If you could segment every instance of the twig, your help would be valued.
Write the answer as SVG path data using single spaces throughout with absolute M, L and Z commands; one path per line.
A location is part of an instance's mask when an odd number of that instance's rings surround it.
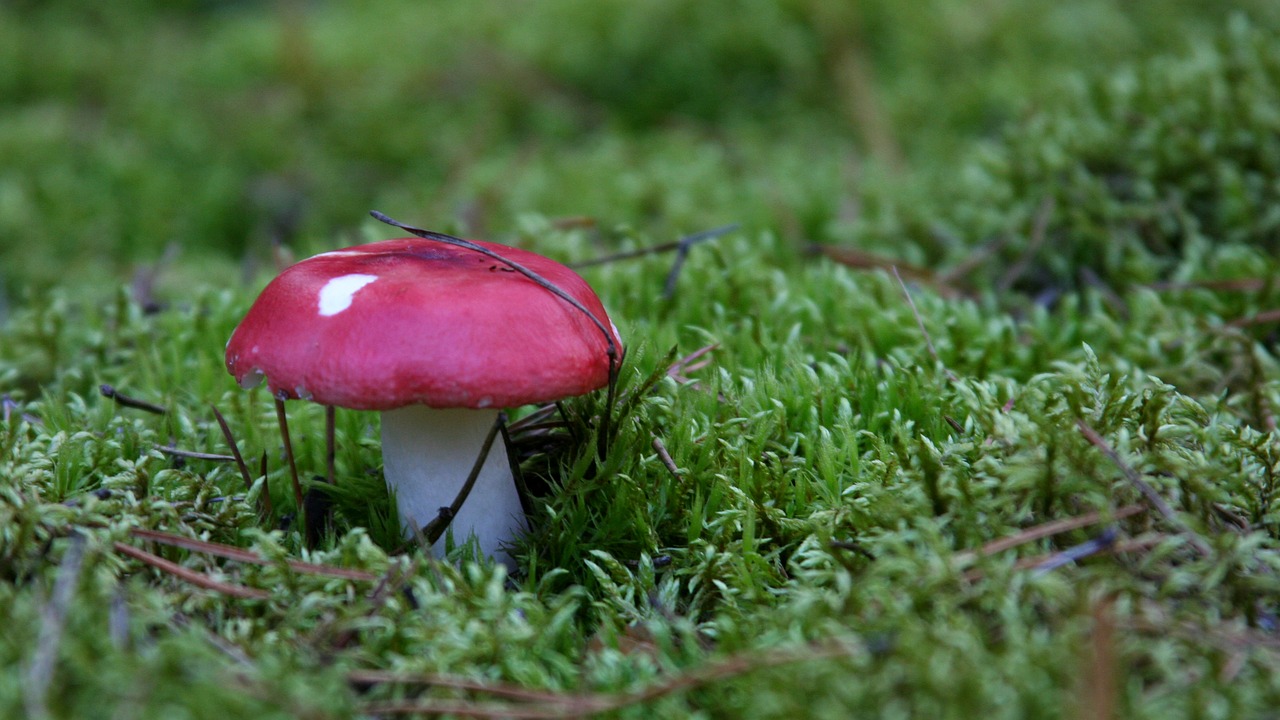
M 552 691 L 531 689 L 519 686 L 486 682 L 453 676 L 415 673 L 400 671 L 366 669 L 347 672 L 347 681 L 352 684 L 363 685 L 398 684 L 438 687 L 482 693 L 497 697 L 527 702 L 539 702 L 551 704 L 564 702 L 566 697 L 564 693 Z
M 696 350 L 670 364 L 665 373 L 681 384 L 695 383 L 698 381 L 690 379 L 686 374 L 702 369 L 711 363 L 711 358 L 706 356 L 718 348 L 719 343 L 712 343 Z
M 954 266 L 946 270 L 937 273 L 937 281 L 947 286 L 952 286 L 958 281 L 964 278 L 977 268 L 987 263 L 1008 241 L 1008 235 L 1000 235 L 984 243 Z M 957 243 L 960 241 L 952 239 Z
M 171 241 L 166 247 L 161 257 L 151 264 L 138 267 L 133 276 L 131 286 L 132 299 L 141 307 L 146 314 L 152 314 L 162 309 L 164 305 L 156 299 L 154 292 L 157 279 L 166 268 L 171 265 L 181 252 L 182 247 L 179 243 Z
M 675 241 L 640 249 L 616 253 L 571 264 L 567 266 L 577 269 L 647 256 L 682 249 L 686 254 L 692 245 L 724 235 L 737 230 L 740 226 L 736 224 L 730 224 L 690 235 Z
M 428 545 L 433 545 L 444 533 L 453 519 L 461 509 L 473 487 L 487 459 L 495 438 L 505 423 L 505 413 L 500 412 L 487 434 L 476 459 L 470 472 L 451 505 L 446 508 L 442 506 L 438 515 L 434 518 L 422 529 L 422 533 Z
M 692 247 L 696 244 L 728 233 L 738 229 L 739 224 L 731 224 L 685 237 L 677 242 L 676 256 L 664 283 L 663 300 L 670 300 L 674 295 L 679 274 Z
M 1106 520 L 1119 520 L 1145 511 L 1147 506 L 1134 504 L 1119 508 L 1105 515 L 1098 510 L 1081 516 L 1057 520 L 1040 524 L 1010 536 L 987 543 L 975 551 L 970 551 L 957 554 L 954 561 L 958 564 L 964 564 L 978 557 L 984 557 L 1044 538 L 1093 525 Z
M 1146 550 L 1164 540 L 1170 536 L 1149 536 L 1120 541 L 1115 541 L 1105 547 L 1098 548 L 1095 554 L 1115 555 Z M 1049 553 L 1031 557 L 1021 558 L 1012 565 L 1012 570 L 1021 571 L 1039 568 L 1059 553 Z M 981 569 L 974 568 L 961 575 L 965 581 L 973 582 L 983 577 L 984 573 Z
M 1275 283 L 1274 280 L 1259 278 L 1241 278 L 1237 279 L 1209 280 L 1182 282 L 1165 281 L 1152 283 L 1146 287 L 1156 291 L 1171 292 L 1179 292 L 1195 290 L 1202 290 L 1236 292 L 1255 292 L 1260 291 Z
M 406 585 L 408 579 L 415 576 L 424 556 L 418 554 L 405 569 L 389 568 L 386 574 L 380 577 L 373 590 L 367 595 L 368 605 L 365 612 L 365 617 L 372 617 L 384 607 L 389 597 L 398 591 L 405 595 L 413 609 L 417 609 L 418 605 L 411 588 Z M 348 647 L 357 639 L 360 632 L 360 625 L 347 623 L 337 616 L 332 616 L 316 626 L 309 634 L 312 640 L 304 644 L 309 647 L 318 647 L 323 641 L 332 649 L 340 649 Z
M 262 590 L 239 585 L 224 583 L 155 555 L 122 542 L 116 541 L 113 546 L 118 552 L 122 553 L 164 572 L 171 574 L 188 583 L 229 596 L 250 599 L 266 599 L 271 595 Z
M 263 566 L 275 565 L 276 561 L 263 557 L 245 549 L 223 544 L 204 541 L 164 532 L 140 528 L 133 528 L 131 534 L 141 539 L 232 560 Z M 322 565 L 287 559 L 284 563 L 294 572 L 361 581 L 372 581 L 379 580 L 381 576 L 366 571 Z
M 1052 196 L 1046 196 L 1041 202 L 1034 217 L 1029 242 L 1020 256 L 1002 277 L 997 281 L 996 286 L 998 290 L 1003 291 L 1010 289 L 1030 265 L 1035 255 L 1044 243 L 1047 236 L 1047 227 L 1056 203 Z
M 327 481 L 330 486 L 335 485 L 336 471 L 335 467 L 336 459 L 336 427 L 335 406 L 326 404 L 325 409 L 326 464 Z
M 534 509 L 534 499 L 530 490 L 519 459 L 513 449 L 512 437 L 508 426 L 504 421 L 499 427 L 501 440 L 516 489 L 522 511 L 525 517 L 532 517 Z
M 1225 323 L 1226 327 L 1246 327 L 1254 325 L 1271 323 L 1280 321 L 1280 309 L 1258 312 L 1252 315 L 1234 319 Z
M 1146 550 L 1158 544 L 1169 537 L 1164 535 L 1156 535 L 1113 542 L 1097 550 L 1095 554 L 1115 555 Z M 1047 554 L 1035 557 L 1024 558 L 1016 562 L 1013 567 L 1017 570 L 1023 570 L 1039 568 L 1057 554 Z
M 950 381 L 957 382 L 958 378 L 941 360 L 933 344 L 929 333 L 914 301 L 896 266 L 893 266 L 893 272 L 902 290 L 919 328 L 924 337 L 928 351 L 934 360 L 943 367 L 944 372 Z
M 605 709 L 586 708 L 580 709 L 574 706 L 563 705 L 551 705 L 544 709 L 530 706 L 492 704 L 483 705 L 459 701 L 396 701 L 364 705 L 361 714 L 376 717 L 386 715 L 421 715 L 504 720 L 559 720 L 604 712 Z
M 276 413 L 284 447 L 285 458 L 290 471 L 290 476 L 294 493 L 297 511 L 300 515 L 304 513 L 303 502 L 303 495 L 297 469 L 289 432 L 283 394 L 278 394 L 274 398 Z
M 612 331 L 593 313 L 578 300 L 558 286 L 520 264 L 510 260 L 498 253 L 468 240 L 403 224 L 376 210 L 370 212 L 371 216 L 380 221 L 408 232 L 418 237 L 468 249 L 500 262 L 566 302 L 584 314 L 597 328 L 605 338 L 609 368 L 605 411 L 602 415 L 598 441 L 597 453 L 601 458 L 606 454 L 619 369 L 622 361 L 621 350 Z
M 150 413 L 164 415 L 168 410 L 162 406 L 135 398 L 120 392 L 110 384 L 101 384 L 99 388 L 102 395 L 107 398 L 112 399 L 118 404 L 122 406 L 145 411 Z
M 24 703 L 28 718 L 41 719 L 51 717 L 46 697 L 53 678 L 58 651 L 65 626 L 67 611 L 80 578 L 84 555 L 85 537 L 77 532 L 70 536 L 70 542 L 57 572 L 51 596 L 47 605 L 42 610 L 39 631 L 34 655 L 24 674 L 23 693 Z
M 211 408 L 223 434 L 231 450 L 232 454 L 246 487 L 247 493 L 252 490 L 253 480 L 228 424 L 218 408 L 211 404 Z M 270 516 L 273 512 L 269 489 L 264 486 L 263 491 L 260 496 L 260 502 L 264 516 Z M 265 485 L 265 470 L 263 474 Z
M 1108 526 L 1102 530 L 1099 536 L 1052 555 L 1035 566 L 1034 575 L 1041 575 L 1073 562 L 1109 549 L 1114 546 L 1119 534 L 1118 530 L 1113 526 Z
M 230 462 L 237 461 L 237 457 L 233 455 L 226 455 L 183 450 L 170 446 L 155 445 L 156 449 L 167 455 L 184 458 L 220 462 Z
M 395 220 L 378 211 L 371 211 L 370 215 L 376 219 L 422 238 L 460 247 L 482 254 L 505 265 L 566 302 L 587 316 L 605 338 L 611 362 L 619 353 L 613 334 L 594 313 L 589 310 L 578 300 L 558 286 L 520 264 L 510 260 L 496 252 L 470 241 L 446 234 L 410 226 Z
M 1189 621 L 1175 622 L 1161 612 L 1157 612 L 1158 617 L 1154 620 L 1145 618 L 1131 617 L 1126 618 L 1123 623 L 1126 629 L 1165 637 L 1173 633 L 1200 646 L 1206 643 L 1231 654 L 1259 649 L 1280 654 L 1280 639 L 1272 633 L 1262 630 L 1237 628 L 1233 630 L 1226 629 L 1232 627 L 1231 623 L 1206 621 L 1202 626 Z
M 1117 716 L 1118 678 L 1122 676 L 1118 669 L 1116 643 L 1116 623 L 1114 615 L 1114 597 L 1105 597 L 1094 602 L 1091 609 L 1092 623 L 1078 691 L 1080 695 L 1077 716 L 1082 720 L 1111 720 Z
M 1130 316 L 1130 311 L 1124 298 L 1097 272 L 1088 266 L 1081 267 L 1078 274 L 1083 286 L 1091 288 L 1099 293 L 1105 303 L 1121 318 L 1127 320 Z
M 856 649 L 840 643 L 810 644 L 801 650 L 763 652 L 759 651 L 745 652 L 671 678 L 640 691 L 614 694 L 601 693 L 561 694 L 525 689 L 509 685 L 487 685 L 464 679 L 438 675 L 415 675 L 362 670 L 347 677 L 354 682 L 375 683 L 389 682 L 418 684 L 479 692 L 510 699 L 516 702 L 481 704 L 450 700 L 399 701 L 371 703 L 362 708 L 362 712 L 372 715 L 447 714 L 475 718 L 502 718 L 535 720 L 596 715 L 650 702 L 657 699 L 756 671 L 790 664 L 852 656 Z
M 1082 419 L 1077 419 L 1077 426 L 1083 435 L 1118 467 L 1126 478 L 1166 520 L 1180 532 L 1187 536 L 1192 546 L 1202 555 L 1206 557 L 1212 555 L 1211 550 L 1207 543 L 1182 522 L 1172 509 L 1150 484 L 1146 482 L 1134 468 L 1124 461 L 1102 436 Z
M 684 481 L 678 467 L 671 457 L 660 437 L 654 435 L 652 445 L 657 454 L 659 459 L 677 482 L 682 484 Z
M 837 263 L 856 270 L 889 270 L 894 268 L 907 279 L 929 286 L 941 295 L 950 298 L 962 297 L 964 293 L 943 279 L 931 269 L 904 263 L 900 259 L 889 256 L 875 254 L 851 247 L 820 244 L 808 245 L 806 252 L 819 254 Z

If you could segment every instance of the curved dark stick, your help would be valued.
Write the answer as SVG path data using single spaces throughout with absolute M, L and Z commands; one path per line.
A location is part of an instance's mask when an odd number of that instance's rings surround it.
M 557 286 L 531 270 L 495 252 L 468 240 L 450 235 L 407 225 L 373 209 L 369 214 L 379 221 L 410 233 L 418 237 L 460 247 L 477 252 L 504 264 L 568 303 L 588 317 L 606 339 L 609 362 L 608 396 L 606 412 L 602 415 L 602 426 L 598 442 L 598 453 L 603 460 L 610 428 L 610 422 L 620 361 L 617 344 L 611 331 L 588 309 L 579 301 Z

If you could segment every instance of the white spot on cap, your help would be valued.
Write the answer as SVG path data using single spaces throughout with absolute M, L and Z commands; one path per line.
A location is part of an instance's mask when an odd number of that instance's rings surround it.
M 264 373 L 258 369 L 253 369 L 240 378 L 239 382 L 240 386 L 245 389 L 250 389 L 259 385 L 264 378 Z
M 304 386 L 300 385 L 295 388 L 295 393 L 298 398 L 303 400 L 310 401 L 313 397 L 311 393 L 304 388 Z
M 493 398 L 489 396 L 484 396 L 479 398 L 477 402 L 476 407 L 481 409 L 490 407 L 493 403 Z
M 350 274 L 330 279 L 320 291 L 318 299 L 319 312 L 321 316 L 332 316 L 345 310 L 351 306 L 355 293 L 362 288 L 378 279 L 376 275 L 360 274 Z

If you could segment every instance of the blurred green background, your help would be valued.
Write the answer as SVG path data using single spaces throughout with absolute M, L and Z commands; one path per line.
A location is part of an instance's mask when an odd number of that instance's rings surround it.
M 1080 1 L 1056 6 L 1030 0 L 712 1 L 469 3 L 382 1 L 372 3 L 128 0 L 113 2 L 0 2 L 0 292 L 10 305 L 54 284 L 88 288 L 119 283 L 139 264 L 154 262 L 173 247 L 169 282 L 230 281 L 281 242 L 301 253 L 388 235 L 364 214 L 374 207 L 416 225 L 509 241 L 528 213 L 597 227 L 602 245 L 631 228 L 660 239 L 733 221 L 796 242 L 860 243 L 917 261 L 934 262 L 947 248 L 924 248 L 909 236 L 873 232 L 898 205 L 932 197 L 955 183 L 958 164 L 1073 86 L 1148 56 L 1180 51 L 1220 31 L 1231 13 L 1246 15 L 1254 26 L 1280 27 L 1280 4 L 1267 0 Z

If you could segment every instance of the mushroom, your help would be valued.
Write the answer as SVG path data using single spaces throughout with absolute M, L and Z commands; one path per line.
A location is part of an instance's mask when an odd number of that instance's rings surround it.
M 595 293 L 584 280 L 566 266 L 526 250 L 426 233 L 428 237 L 387 240 L 324 253 L 290 266 L 267 285 L 229 339 L 225 357 L 227 369 L 244 388 L 252 387 L 264 380 L 278 399 L 299 398 L 351 409 L 381 411 L 384 476 L 395 496 L 407 538 L 453 503 L 504 408 L 551 401 L 592 391 L 608 383 L 622 342 Z M 460 541 L 474 533 L 480 552 L 513 565 L 502 546 L 525 528 L 524 514 L 503 441 L 495 442 L 451 528 Z

